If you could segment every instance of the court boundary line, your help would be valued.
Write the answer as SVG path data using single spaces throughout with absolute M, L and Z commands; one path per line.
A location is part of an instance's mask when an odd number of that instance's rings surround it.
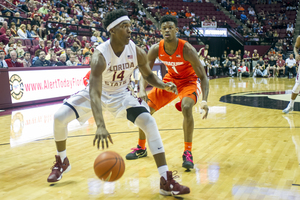
M 263 129 L 267 128 L 274 129 L 299 129 L 300 127 L 300 126 L 298 127 L 292 127 L 294 128 L 288 127 L 208 127 L 198 128 L 194 128 L 194 130 L 204 130 L 221 129 L 248 129 L 246 128 L 253 129 Z M 68 136 L 68 138 L 84 137 L 87 136 L 93 136 L 96 134 L 89 134 L 85 135 L 80 135 Z M 139 132 L 137 131 L 124 131 L 120 132 L 113 132 L 109 134 L 119 134 L 130 133 Z M 160 132 L 167 131 L 179 131 L 184 130 L 181 128 L 179 129 L 159 129 Z M 32 141 L 32 142 L 36 142 L 40 141 L 51 140 L 55 138 L 53 137 L 49 138 L 45 138 Z M 1 146 L 9 145 L 11 143 L 0 143 L 0 147 Z

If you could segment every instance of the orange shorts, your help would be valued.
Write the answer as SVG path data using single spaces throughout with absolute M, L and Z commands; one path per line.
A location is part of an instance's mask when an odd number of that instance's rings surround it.
M 189 97 L 193 99 L 196 104 L 197 100 L 197 99 L 201 92 L 200 85 L 197 81 L 197 77 L 193 77 L 185 79 L 176 79 L 172 78 L 169 74 L 165 74 L 167 75 L 163 78 L 163 82 L 172 82 L 177 86 L 178 94 L 177 96 L 176 94 L 160 89 L 154 87 L 150 92 L 149 91 L 148 97 L 150 101 L 148 101 L 148 105 L 157 111 L 166 105 L 171 102 L 179 96 L 180 100 L 181 100 L 185 97 Z

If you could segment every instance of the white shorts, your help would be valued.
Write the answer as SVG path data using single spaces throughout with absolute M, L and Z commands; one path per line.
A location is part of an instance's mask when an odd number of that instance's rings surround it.
M 140 74 L 139 68 L 136 68 L 133 73 L 133 77 L 135 80 L 139 80 L 140 76 L 139 78 Z
M 101 98 L 103 110 L 104 109 L 108 111 L 116 118 L 127 118 L 127 109 L 131 107 L 144 107 L 150 112 L 149 106 L 146 102 L 139 98 L 132 96 L 130 91 L 126 89 L 125 91 L 120 93 L 114 94 L 108 94 L 103 91 Z M 73 95 L 68 99 L 63 100 L 71 105 L 72 105 L 77 112 L 79 116 L 77 119 L 80 123 L 80 124 L 84 124 L 89 118 L 93 116 L 90 103 L 89 88 L 88 85 L 85 89 L 78 92 Z
M 91 108 L 89 92 L 89 86 L 86 87 L 86 88 L 72 95 L 67 99 L 64 100 L 64 104 L 66 102 L 74 107 L 79 117 L 77 119 L 80 123 L 81 125 L 85 123 L 87 120 L 93 116 Z
M 300 72 L 300 65 L 299 63 L 298 69 L 297 76 L 296 74 L 295 80 L 295 84 L 292 90 L 293 93 L 298 94 L 300 90 L 300 79 L 299 81 L 300 76 L 299 78 Z
M 131 95 L 131 91 L 127 90 L 123 91 L 125 92 L 114 94 L 107 94 L 107 93 L 103 91 L 102 94 L 101 99 L 102 103 L 102 107 L 108 111 L 116 118 L 126 118 L 127 120 L 127 109 L 133 107 L 144 107 L 150 112 L 149 106 L 146 102 L 139 98 L 135 97 Z

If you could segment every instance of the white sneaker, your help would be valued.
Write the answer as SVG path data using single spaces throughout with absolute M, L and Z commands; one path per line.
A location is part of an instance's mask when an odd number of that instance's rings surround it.
M 288 114 L 288 113 L 293 111 L 293 107 L 287 106 L 287 108 L 286 108 L 282 111 L 283 113 Z

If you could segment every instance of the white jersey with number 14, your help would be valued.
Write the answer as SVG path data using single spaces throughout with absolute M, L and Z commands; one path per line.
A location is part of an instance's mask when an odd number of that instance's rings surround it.
M 103 73 L 102 76 L 103 81 L 102 90 L 108 94 L 114 94 L 122 92 L 125 90 L 130 82 L 130 78 L 136 66 L 138 65 L 137 60 L 136 50 L 136 46 L 133 41 L 130 40 L 128 45 L 126 45 L 123 51 L 119 57 L 115 55 L 110 43 L 110 40 L 108 40 L 95 48 L 100 51 L 104 57 L 106 62 L 106 68 Z

